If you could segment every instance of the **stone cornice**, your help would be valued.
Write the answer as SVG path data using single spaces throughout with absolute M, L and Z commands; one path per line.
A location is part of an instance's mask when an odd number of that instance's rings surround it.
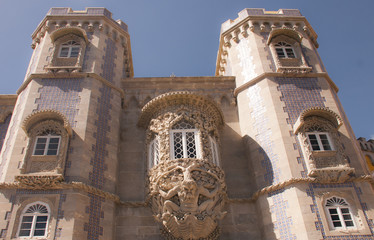
M 251 86 L 269 77 L 295 77 L 316 78 L 325 78 L 329 84 L 332 89 L 336 92 L 338 92 L 338 88 L 326 72 L 318 73 L 311 73 L 297 74 L 296 77 L 294 73 L 282 73 L 270 72 L 266 72 L 261 74 L 249 81 L 237 87 L 234 91 L 234 97 L 237 97 L 239 93 Z
M 107 86 L 117 91 L 121 94 L 121 98 L 124 99 L 124 91 L 120 88 L 116 86 L 102 77 L 95 73 L 83 73 L 77 72 L 79 73 L 72 73 L 68 74 L 62 73 L 58 73 L 52 74 L 54 73 L 48 73 L 30 74 L 17 91 L 18 96 L 23 90 L 24 90 L 33 79 L 52 78 L 93 78 L 100 81 Z
M 57 180 L 53 179 L 50 184 L 45 184 L 39 185 L 38 181 L 35 181 L 35 184 L 23 185 L 18 182 L 12 183 L 8 183 L 4 182 L 0 183 L 0 191 L 9 190 L 18 190 L 22 189 L 31 190 L 53 190 L 70 189 L 83 191 L 112 201 L 116 203 L 124 206 L 133 207 L 143 207 L 147 206 L 147 202 L 139 202 L 125 201 L 121 200 L 119 196 L 113 193 L 107 192 L 97 188 L 91 186 L 81 182 L 67 182 L 69 183 L 61 182 L 58 178 Z M 308 178 L 293 178 L 289 179 L 277 184 L 265 187 L 255 192 L 251 197 L 247 198 L 229 198 L 225 201 L 236 203 L 247 202 L 256 202 L 260 196 L 267 194 L 286 187 L 296 187 L 300 184 L 304 183 L 331 184 L 330 182 L 321 182 L 314 178 L 306 177 Z M 366 182 L 372 184 L 374 184 L 373 176 L 369 175 L 363 175 L 358 177 L 352 178 L 343 183 L 358 182 Z

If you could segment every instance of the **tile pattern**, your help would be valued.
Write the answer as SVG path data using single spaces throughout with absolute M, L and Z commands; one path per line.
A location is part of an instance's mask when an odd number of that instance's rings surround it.
M 262 166 L 265 171 L 264 178 L 266 187 L 280 182 L 281 178 L 280 160 L 278 155 L 273 151 L 276 143 L 272 139 L 272 130 L 268 127 L 269 123 L 269 120 L 266 114 L 267 112 L 264 102 L 264 100 L 261 95 L 261 88 L 257 85 L 248 88 L 247 95 L 249 102 L 249 107 L 251 111 L 251 117 L 253 120 L 253 128 L 256 132 L 256 141 L 260 146 L 259 150 L 263 158 L 261 161 Z M 288 202 L 284 199 L 283 194 L 284 189 L 272 192 L 267 196 L 272 199 L 273 204 L 271 207 L 271 211 L 275 216 L 275 227 L 279 232 L 281 239 L 296 239 L 296 235 L 291 231 L 292 221 L 293 221 L 291 217 L 287 216 Z
M 19 128 L 21 124 L 21 117 L 20 117 L 22 113 L 21 111 L 24 104 L 25 104 L 25 100 L 26 96 L 25 91 L 22 91 L 18 97 L 18 99 L 15 107 L 13 111 L 12 120 L 9 125 L 8 129 L 9 133 L 9 136 L 12 136 L 5 139 L 4 140 L 5 142 L 3 143 L 1 159 L 0 160 L 0 179 L 2 179 L 4 175 L 4 166 L 6 165 L 10 158 L 8 155 L 10 150 L 11 145 L 15 139 L 16 138 L 16 134 L 15 134 Z
M 89 178 L 91 185 L 97 188 L 102 189 L 105 183 L 104 171 L 108 170 L 104 160 L 108 154 L 106 147 L 109 143 L 107 135 L 110 131 L 110 124 L 111 116 L 110 112 L 112 108 L 111 102 L 112 96 L 111 88 L 105 85 L 104 85 L 99 89 L 100 94 L 96 111 L 97 117 L 95 124 L 97 128 L 93 136 L 96 141 L 92 146 L 92 150 L 94 154 L 93 158 L 91 160 L 90 165 L 92 165 L 92 172 L 89 173 Z M 100 235 L 103 235 L 103 229 L 100 225 L 101 211 L 101 203 L 104 199 L 90 194 L 90 203 L 86 211 L 89 215 L 89 222 L 85 223 L 84 230 L 88 232 L 88 240 L 98 240 Z M 116 58 L 115 52 L 116 52 L 115 42 L 111 39 L 106 40 L 105 56 L 103 57 L 104 63 L 102 66 L 102 72 L 101 76 L 112 83 L 115 76 L 114 68 L 115 69 L 114 59 Z
M 61 235 L 62 227 L 59 227 L 60 220 L 64 218 L 64 211 L 62 209 L 62 205 L 66 200 L 66 194 L 60 194 L 59 206 L 58 209 L 56 223 L 55 235 L 54 240 L 55 240 L 61 237 Z
M 3 123 L 0 123 L 0 151 L 1 151 L 4 140 L 8 129 L 11 118 L 12 115 L 8 115 L 10 116 L 7 116 Z
M 303 110 L 312 107 L 325 107 L 325 98 L 321 94 L 322 90 L 318 83 L 318 78 L 302 78 L 276 77 L 275 80 L 278 84 L 278 91 L 282 93 L 281 99 L 285 104 L 284 112 L 288 113 L 289 119 L 288 117 L 287 121 L 292 127 L 295 122 Z
M 373 234 L 374 236 L 373 225 L 373 220 L 368 218 L 367 213 L 368 209 L 366 203 L 362 202 L 361 195 L 362 193 L 359 187 L 354 183 L 344 183 L 342 184 L 309 184 L 307 191 L 307 195 L 313 199 L 313 205 L 311 205 L 311 209 L 312 213 L 315 213 L 317 217 L 317 221 L 315 223 L 316 230 L 321 232 L 323 239 L 352 240 L 374 240 Z M 332 188 L 336 189 L 343 188 L 353 188 L 358 198 L 366 220 L 370 228 L 371 234 L 369 235 L 363 235 L 353 234 L 342 236 L 326 236 L 325 227 L 322 223 L 322 217 L 320 213 L 324 209 L 318 209 L 315 195 L 314 190 L 319 188 L 326 188 L 330 189 Z
M 238 53 L 239 63 L 241 67 L 242 71 L 241 74 L 243 75 L 244 79 L 243 83 L 245 83 L 249 81 L 257 76 L 255 69 L 256 69 L 256 65 L 253 60 L 253 51 L 250 47 L 248 38 L 244 38 L 236 45 L 236 49 Z
M 78 78 L 76 79 L 71 78 L 67 79 L 42 79 L 40 82 L 42 86 L 38 91 L 40 93 L 40 97 L 35 100 L 37 107 L 34 111 L 48 109 L 52 109 L 57 110 L 63 114 L 69 121 L 72 127 L 76 126 L 75 125 L 75 117 L 78 112 L 78 107 L 80 102 L 80 98 L 79 94 L 82 90 L 81 84 L 83 80 Z

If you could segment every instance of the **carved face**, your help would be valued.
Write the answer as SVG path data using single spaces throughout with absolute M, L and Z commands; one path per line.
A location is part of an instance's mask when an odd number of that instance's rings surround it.
M 211 237 L 208 239 L 216 239 L 210 236 L 218 233 L 217 223 L 225 214 L 221 209 L 223 205 L 226 187 L 225 186 L 223 173 L 221 169 L 213 164 L 208 162 L 195 159 L 178 159 L 159 164 L 154 168 L 150 174 L 150 190 L 149 197 L 156 219 L 163 223 L 167 234 L 171 235 L 175 238 L 188 239 L 197 239 Z

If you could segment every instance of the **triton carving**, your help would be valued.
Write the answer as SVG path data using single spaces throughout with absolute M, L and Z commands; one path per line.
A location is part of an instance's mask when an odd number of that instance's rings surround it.
M 226 196 L 226 186 L 224 180 L 224 173 L 220 168 L 209 162 L 203 160 L 193 159 L 179 159 L 160 163 L 152 169 L 149 174 L 149 192 L 148 201 L 152 207 L 156 220 L 163 223 L 168 239 L 217 239 L 218 234 L 211 234 L 217 231 L 218 220 L 222 219 L 226 213 L 222 209 Z

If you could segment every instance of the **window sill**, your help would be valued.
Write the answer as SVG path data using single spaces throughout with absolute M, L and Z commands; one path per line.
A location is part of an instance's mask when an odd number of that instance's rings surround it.
M 64 178 L 62 174 L 47 174 L 47 173 L 42 175 L 40 174 L 37 175 L 33 174 L 24 174 L 16 176 L 15 177 L 15 181 L 18 182 L 21 188 L 34 189 L 42 189 L 46 187 L 52 187 L 64 181 Z
M 293 67 L 280 66 L 277 68 L 277 72 L 284 73 L 296 73 L 294 74 L 299 73 L 297 74 L 302 73 L 308 73 L 312 71 L 312 68 L 310 67 L 305 66 Z
M 54 73 L 61 72 L 65 72 L 69 73 L 74 72 L 80 72 L 82 71 L 82 67 L 80 66 L 48 66 L 43 69 L 48 70 L 46 71 Z
M 347 166 L 338 166 L 336 167 L 330 167 L 315 169 L 310 170 L 308 174 L 309 177 L 312 177 L 317 179 L 322 183 L 327 182 L 325 183 L 331 182 L 340 183 L 344 182 L 349 179 L 353 176 L 355 172 L 354 169 Z
M 322 151 L 320 150 L 318 151 L 311 151 L 313 157 L 331 157 L 336 155 L 337 153 L 337 151 L 333 150 Z

